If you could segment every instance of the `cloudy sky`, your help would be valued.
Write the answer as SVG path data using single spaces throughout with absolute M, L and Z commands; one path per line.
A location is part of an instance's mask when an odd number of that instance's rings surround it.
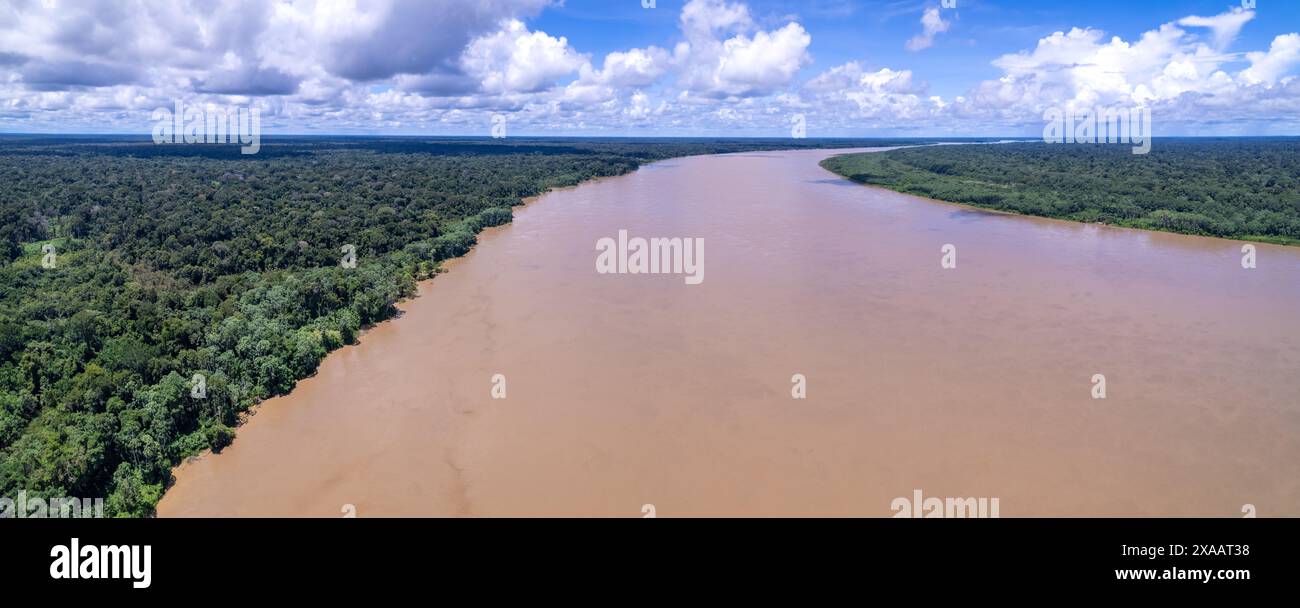
M 1040 135 L 1046 107 L 1151 106 L 1157 135 L 1300 135 L 1300 3 L 1295 0 L 954 0 L 235 0 L 0 0 L 0 132 L 150 133 L 152 109 L 184 103 L 259 107 L 266 133 L 344 133 L 488 135 L 494 113 L 505 116 L 511 135 L 742 136 L 788 135 L 793 115 L 804 115 L 809 136 Z

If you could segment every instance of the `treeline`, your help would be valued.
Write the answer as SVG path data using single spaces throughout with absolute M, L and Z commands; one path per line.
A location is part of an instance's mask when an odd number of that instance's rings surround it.
M 855 181 L 942 200 L 1023 214 L 1199 235 L 1300 245 L 1300 139 L 1251 138 L 1247 139 L 1157 139 L 1148 155 L 1132 155 L 1130 146 L 1027 143 L 912 148 L 880 154 L 849 155 L 827 159 L 822 166 Z
M 433 275 L 440 261 L 468 252 L 481 228 L 510 222 L 511 207 L 550 188 L 625 173 L 648 161 L 693 154 L 807 147 L 888 145 L 898 141 L 756 140 L 426 140 L 414 138 L 267 138 L 259 155 L 240 156 L 237 146 L 159 146 L 138 138 L 8 136 L 0 144 L 0 495 L 106 497 L 106 512 L 120 516 L 149 516 L 181 458 L 229 444 L 242 413 L 259 400 L 290 391 L 296 381 L 313 373 L 327 352 L 354 341 L 361 327 L 392 317 L 395 303 L 413 293 L 415 281 Z

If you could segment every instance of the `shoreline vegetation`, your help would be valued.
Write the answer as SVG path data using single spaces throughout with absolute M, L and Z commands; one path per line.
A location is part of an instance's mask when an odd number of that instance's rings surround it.
M 417 281 L 435 276 L 443 261 L 462 256 L 475 245 L 479 231 L 511 222 L 512 207 L 552 190 L 628 173 L 651 161 L 705 154 L 819 148 L 873 147 L 933 143 L 934 139 L 878 140 L 706 139 L 592 140 L 512 138 L 508 140 L 412 138 L 266 138 L 259 155 L 241 156 L 237 146 L 157 145 L 140 138 L 0 136 L 0 297 L 0 495 L 104 497 L 107 516 L 149 517 L 184 458 L 228 446 L 246 412 L 266 398 L 286 394 L 333 350 L 355 342 L 362 329 L 394 317 L 397 303 L 414 295 Z M 348 245 L 355 253 L 355 267 L 342 267 Z
M 1002 212 L 1116 226 L 1300 247 L 1300 140 L 1292 138 L 1242 138 L 1238 139 L 1157 140 L 1148 155 L 1133 155 L 1128 145 L 1050 145 L 1039 142 L 1001 143 L 997 145 L 927 146 L 880 152 L 838 155 L 824 160 L 820 166 L 851 181 L 947 202 Z

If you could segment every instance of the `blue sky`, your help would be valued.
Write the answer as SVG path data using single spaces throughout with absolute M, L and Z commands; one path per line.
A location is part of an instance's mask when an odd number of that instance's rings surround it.
M 795 117 L 806 121 L 809 136 L 967 135 L 1034 135 L 1047 108 L 1151 107 L 1161 135 L 1300 135 L 1300 1 L 1258 0 L 1254 9 L 1232 0 L 1096 0 L 1092 1 L 956 0 L 956 7 L 943 7 L 940 0 L 655 0 L 653 9 L 638 0 L 374 0 L 360 5 L 310 0 L 78 0 L 10 0 L 0 11 L 0 132 L 149 132 L 151 111 L 180 101 L 198 106 L 259 108 L 268 133 L 486 134 L 496 116 L 520 135 L 784 135 Z
M 937 95 L 958 96 L 980 80 L 996 78 L 1000 72 L 990 63 L 999 56 L 1033 47 L 1041 37 L 1076 27 L 1093 27 L 1130 40 L 1158 25 L 1192 14 L 1215 15 L 1235 6 L 1230 0 L 1104 0 L 1054 1 L 1022 0 L 959 0 L 953 27 L 926 52 L 908 52 L 903 45 L 918 31 L 917 21 L 926 8 L 940 5 L 937 0 L 773 0 L 757 0 L 746 3 L 759 18 L 775 24 L 792 15 L 814 35 L 810 50 L 814 60 L 808 71 L 817 72 L 855 59 L 872 65 L 907 68 L 924 75 Z M 583 50 L 601 55 L 632 46 L 645 46 L 673 38 L 677 33 L 677 17 L 686 0 L 656 0 L 656 9 L 643 9 L 637 0 L 622 2 L 606 0 L 568 0 L 561 6 L 548 10 L 529 23 L 539 29 L 581 41 Z M 1256 3 L 1257 20 L 1240 33 L 1241 48 L 1266 48 L 1275 35 L 1300 30 L 1300 0 L 1264 0 Z

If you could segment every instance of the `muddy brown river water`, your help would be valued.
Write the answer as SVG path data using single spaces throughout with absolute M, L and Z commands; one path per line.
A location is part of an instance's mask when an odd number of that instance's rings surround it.
M 401 306 L 406 313 L 333 354 L 289 395 L 264 402 L 227 450 L 183 464 L 157 511 L 163 516 L 339 516 L 351 504 L 359 516 L 642 516 L 642 505 L 653 504 L 658 516 L 787 515 L 890 516 L 897 497 L 997 497 L 1001 516 L 1239 516 L 1247 503 L 1262 517 L 1300 514 L 1300 249 L 1258 244 L 1258 268 L 1242 269 L 1241 243 L 988 213 L 852 184 L 818 167 L 818 161 L 839 151 L 801 151 L 683 158 L 543 196 L 516 211 L 515 223 L 483 233 L 478 246 Z M 690 286 L 678 275 L 597 274 L 595 242 L 622 229 L 644 237 L 702 237 L 706 244 L 704 281 Z M 957 268 L 940 267 L 943 245 L 956 246 Z M 806 400 L 791 397 L 793 374 L 806 377 Z M 493 375 L 505 376 L 506 399 L 493 399 Z M 1095 373 L 1105 375 L 1106 399 L 1093 398 Z

